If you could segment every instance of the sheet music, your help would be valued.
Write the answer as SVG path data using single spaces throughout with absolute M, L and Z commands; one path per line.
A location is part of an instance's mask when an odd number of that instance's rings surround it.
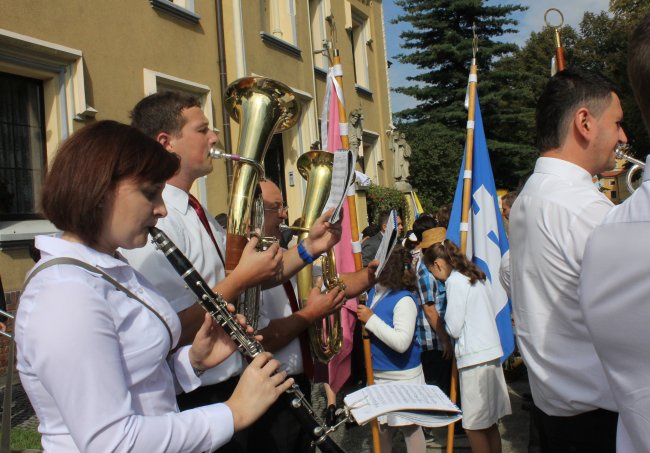
M 379 260 L 379 265 L 374 275 L 378 277 L 383 269 L 387 260 L 391 253 L 397 242 L 397 235 L 398 231 L 397 226 L 397 213 L 395 210 L 391 210 L 388 217 L 386 229 L 384 232 L 383 237 L 374 259 Z
M 333 223 L 338 222 L 343 204 L 345 202 L 348 188 L 352 185 L 355 176 L 354 169 L 354 154 L 349 150 L 341 150 L 333 153 L 334 157 L 330 194 L 324 209 L 326 211 L 334 206 L 335 210 L 328 222 Z
M 436 386 L 407 384 L 397 382 L 370 386 L 345 396 L 344 402 L 357 422 L 361 424 L 380 415 L 393 413 L 412 420 L 417 424 L 425 426 L 443 426 L 458 420 L 462 415 L 457 406 Z

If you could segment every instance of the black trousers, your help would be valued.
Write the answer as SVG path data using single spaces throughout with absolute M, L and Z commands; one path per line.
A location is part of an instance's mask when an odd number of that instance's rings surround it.
M 299 422 L 291 410 L 284 401 L 278 399 L 263 416 L 248 429 L 248 453 L 309 453 L 315 451 L 311 446 L 312 436 Z M 309 402 L 310 401 L 311 389 L 311 384 L 304 374 L 292 376 Z
M 426 384 L 438 386 L 448 397 L 450 393 L 452 360 L 443 358 L 442 351 L 434 350 L 423 350 L 421 354 L 421 360 Z
M 542 453 L 616 453 L 616 436 L 618 413 L 600 409 L 572 416 L 565 417 L 548 415 L 534 405 L 533 412 L 534 421 L 539 432 Z
M 192 392 L 181 394 L 177 396 L 177 402 L 181 411 L 211 404 L 220 403 L 225 402 L 232 394 L 239 380 L 239 376 L 235 376 L 221 383 L 200 387 Z M 226 444 L 217 450 L 221 453 L 246 453 L 248 446 L 248 428 L 235 433 L 230 441 Z

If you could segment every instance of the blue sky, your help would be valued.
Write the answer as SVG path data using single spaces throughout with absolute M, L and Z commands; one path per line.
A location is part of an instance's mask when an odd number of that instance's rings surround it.
M 561 10 L 564 16 L 565 23 L 577 28 L 585 11 L 598 12 L 608 9 L 609 0 L 574 0 L 561 2 L 546 0 L 523 0 L 519 1 L 513 0 L 487 0 L 487 4 L 521 4 L 530 8 L 523 13 L 512 16 L 520 22 L 518 26 L 520 33 L 507 36 L 507 40 L 523 46 L 531 31 L 540 31 L 544 26 L 544 14 L 547 9 L 557 7 Z M 391 87 L 406 86 L 411 82 L 406 80 L 406 76 L 412 74 L 416 70 L 414 66 L 400 64 L 394 56 L 402 52 L 400 47 L 401 41 L 398 35 L 409 25 L 404 23 L 394 24 L 389 23 L 400 14 L 401 9 L 394 4 L 394 0 L 384 0 L 383 4 L 385 17 L 386 41 L 388 59 L 393 63 L 389 71 L 390 83 Z M 391 93 L 392 112 L 396 112 L 416 105 L 415 99 L 396 93 Z

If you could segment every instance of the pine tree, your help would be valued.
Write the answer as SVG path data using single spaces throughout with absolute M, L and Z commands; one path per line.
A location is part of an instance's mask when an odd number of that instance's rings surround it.
M 396 113 L 398 128 L 409 131 L 407 137 L 413 149 L 412 162 L 418 162 L 424 165 L 412 165 L 411 183 L 419 190 L 431 193 L 432 201 L 437 204 L 444 204 L 451 200 L 460 163 L 456 155 L 461 153 L 465 137 L 466 111 L 463 107 L 472 52 L 474 30 L 479 39 L 477 59 L 480 75 L 490 73 L 496 60 L 517 50 L 517 45 L 496 41 L 496 38 L 515 31 L 516 21 L 509 16 L 513 13 L 526 10 L 523 6 L 509 5 L 486 6 L 482 0 L 396 0 L 396 4 L 404 9 L 404 14 L 397 17 L 396 22 L 408 22 L 413 27 L 400 35 L 405 52 L 397 56 L 400 62 L 415 65 L 420 71 L 407 79 L 415 84 L 408 87 L 398 87 L 395 91 L 414 97 L 418 102 L 417 107 Z M 480 97 L 482 109 L 499 98 L 495 96 Z M 452 181 L 451 187 L 432 190 L 431 185 L 439 186 L 443 181 Z M 479 92 L 490 92 L 479 87 Z

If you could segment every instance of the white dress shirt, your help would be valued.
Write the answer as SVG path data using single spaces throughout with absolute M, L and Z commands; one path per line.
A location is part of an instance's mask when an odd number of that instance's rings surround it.
M 16 319 L 17 367 L 23 385 L 37 414 L 44 450 L 56 452 L 96 452 L 119 451 L 170 452 L 214 450 L 229 440 L 233 433 L 232 413 L 226 405 L 218 404 L 178 413 L 171 365 L 181 386 L 189 391 L 201 384 L 191 370 L 187 347 L 181 348 L 166 361 L 172 345 L 166 328 L 153 312 L 96 274 L 73 265 L 55 265 L 40 272 L 33 278 L 22 295 Z M 101 269 L 135 294 L 161 315 L 171 330 L 174 345 L 180 336 L 180 323 L 174 311 L 146 280 L 123 261 L 80 244 L 57 238 L 39 236 L 35 243 L 43 255 L 39 264 L 56 257 L 76 258 Z
M 188 194 L 183 190 L 167 183 L 162 194 L 168 213 L 166 217 L 159 219 L 156 226 L 167 234 L 177 247 L 188 259 L 211 288 L 225 278 L 224 266 L 210 237 L 195 211 L 188 203 Z M 129 250 L 120 250 L 134 268 L 145 276 L 153 285 L 169 302 L 177 313 L 196 303 L 197 298 L 170 264 L 164 254 L 149 241 L 145 247 Z M 202 385 L 208 385 L 223 382 L 233 376 L 241 374 L 244 366 L 243 356 L 237 351 L 218 366 L 206 371 L 201 377 Z M 204 208 L 215 239 L 225 260 L 225 231 Z
M 258 330 L 267 327 L 272 320 L 286 318 L 292 314 L 292 310 L 283 285 L 279 285 L 262 291 L 261 296 L 260 315 L 258 323 Z M 302 374 L 304 370 L 299 337 L 296 337 L 285 346 L 274 353 L 274 357 L 283 364 L 283 370 L 287 371 L 288 375 Z M 298 296 L 296 286 L 296 278 L 295 276 L 290 279 L 297 300 Z
M 542 157 L 537 160 L 534 172 L 513 204 L 510 219 L 510 243 L 511 285 L 515 326 L 519 347 L 528 369 L 534 403 L 549 416 L 569 416 L 600 408 L 615 410 L 615 405 L 604 372 L 589 336 L 578 300 L 578 280 L 580 275 L 585 244 L 589 235 L 611 209 L 612 204 L 593 184 L 591 175 L 581 167 L 560 159 Z
M 625 430 L 618 431 L 619 451 L 647 452 L 650 445 L 650 348 L 648 344 L 650 321 L 650 176 L 646 172 L 642 186 L 626 201 L 610 211 L 602 225 L 596 228 L 587 242 L 580 281 L 580 302 L 591 338 L 603 365 L 613 393 L 620 416 L 619 422 L 625 424 Z M 621 445 L 626 430 L 633 447 L 625 450 Z

